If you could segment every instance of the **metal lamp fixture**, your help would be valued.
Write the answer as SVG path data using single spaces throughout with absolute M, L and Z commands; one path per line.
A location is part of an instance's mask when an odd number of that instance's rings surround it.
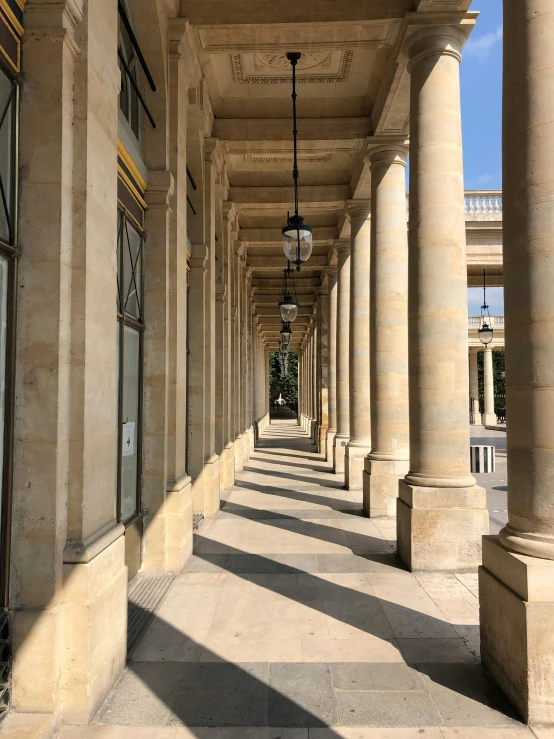
M 289 324 L 295 321 L 297 317 L 299 308 L 299 304 L 296 298 L 296 291 L 293 278 L 293 282 L 295 297 L 292 296 L 287 284 L 287 274 L 293 271 L 288 266 L 284 271 L 282 294 L 282 298 L 279 304 L 280 313 L 282 321 Z
M 281 329 L 280 333 L 281 339 L 281 346 L 288 349 L 290 344 L 292 335 L 292 331 L 290 327 L 290 323 L 284 322 Z
M 292 88 L 293 116 L 293 131 L 294 153 L 293 172 L 295 207 L 294 216 L 289 214 L 287 226 L 282 229 L 284 253 L 288 261 L 296 265 L 296 270 L 300 271 L 301 264 L 310 258 L 312 251 L 312 228 L 304 223 L 304 218 L 298 214 L 298 171 L 297 148 L 296 85 L 296 65 L 301 56 L 301 52 L 290 52 L 286 55 L 292 66 Z
M 489 307 L 486 302 L 486 270 L 483 270 L 483 304 L 481 307 L 481 318 L 482 324 L 478 332 L 478 336 L 481 343 L 486 346 L 491 343 L 493 336 L 493 329 L 491 325 L 491 321 Z

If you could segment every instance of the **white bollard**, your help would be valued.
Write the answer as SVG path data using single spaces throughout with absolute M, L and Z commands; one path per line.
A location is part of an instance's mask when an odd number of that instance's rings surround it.
M 495 447 L 486 445 L 470 445 L 471 473 L 490 473 L 495 472 Z

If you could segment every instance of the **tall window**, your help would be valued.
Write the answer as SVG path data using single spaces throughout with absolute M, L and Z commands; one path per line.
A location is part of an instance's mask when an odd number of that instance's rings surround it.
M 1 61 L 0 66 L 0 520 L 0 605 L 8 606 L 9 532 L 11 515 L 13 400 L 13 347 L 15 320 L 15 308 L 14 303 L 17 244 L 18 111 L 19 105 L 19 87 Z
M 142 143 L 141 120 L 141 105 L 138 92 L 143 90 L 141 65 L 127 29 L 122 21 L 120 12 L 119 21 L 118 55 L 121 74 L 121 90 L 119 98 L 120 108 L 137 140 Z M 123 2 L 123 11 L 130 24 L 130 16 L 128 6 Z
M 124 210 L 118 210 L 118 330 L 119 376 L 119 422 L 118 507 L 119 521 L 129 524 L 140 512 L 140 472 L 142 369 L 143 309 L 142 262 L 143 234 Z

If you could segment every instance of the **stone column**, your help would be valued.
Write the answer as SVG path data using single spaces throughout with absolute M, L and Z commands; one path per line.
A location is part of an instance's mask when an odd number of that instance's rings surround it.
M 396 515 L 399 480 L 407 473 L 409 464 L 408 345 L 408 314 L 407 309 L 408 263 L 407 224 L 405 185 L 405 170 L 408 150 L 403 141 L 383 143 L 372 148 L 369 155 L 372 193 L 371 236 L 370 331 L 371 429 L 372 449 L 365 461 L 363 506 L 366 514 L 371 517 Z
M 471 348 L 469 352 L 470 376 L 470 402 L 472 405 L 472 411 L 474 420 L 473 425 L 481 427 L 482 423 L 479 405 L 479 393 L 478 370 L 478 357 L 479 349 L 475 348 Z
M 370 372 L 369 367 L 369 342 L 370 338 L 369 311 L 370 296 L 369 292 L 371 236 L 370 203 L 351 201 L 347 206 L 351 227 L 350 272 L 349 374 L 350 436 L 346 449 L 345 468 L 345 485 L 348 490 L 362 490 L 363 484 L 364 461 L 371 448 Z
M 243 319 L 242 302 L 243 287 L 242 282 L 244 247 L 237 241 L 234 246 L 234 279 L 233 277 L 235 299 L 234 342 L 235 351 L 234 358 L 234 431 L 235 442 L 234 444 L 235 472 L 242 472 L 244 463 L 244 451 L 242 439 L 243 428 L 242 423 L 243 383 L 242 378 L 244 360 L 242 338 L 242 323 Z
M 313 421 L 312 426 L 312 435 L 314 444 L 317 444 L 317 434 L 321 420 L 319 416 L 319 385 L 318 381 L 319 371 L 319 355 L 318 351 L 319 337 L 319 332 L 317 326 L 317 312 L 314 321 L 312 331 L 312 417 Z
M 551 91 L 554 66 L 554 19 L 551 4 L 540 0 L 521 0 L 517 3 L 504 3 L 504 96 L 503 136 L 504 258 L 508 495 L 508 523 L 498 537 L 485 537 L 483 544 L 483 565 L 480 571 L 481 651 L 484 664 L 513 702 L 525 721 L 533 725 L 554 724 L 554 485 L 554 317 L 552 301 L 554 278 L 554 110 Z
M 329 404 L 328 400 L 329 392 L 329 302 L 328 279 L 325 275 L 325 280 L 323 285 L 318 303 L 318 333 L 319 355 L 318 381 L 319 391 L 319 406 L 318 410 L 319 420 L 318 452 L 326 455 L 326 445 L 327 433 L 329 425 Z
M 115 53 L 117 42 L 117 10 L 113 2 L 27 3 L 25 18 L 24 84 L 21 89 L 20 176 L 20 242 L 22 247 L 17 284 L 18 313 L 13 508 L 10 596 L 13 666 L 10 697 L 19 712 L 53 714 L 73 723 L 88 723 L 125 665 L 126 645 L 126 572 L 123 527 L 116 519 L 117 389 L 117 137 L 119 73 Z
M 468 394 L 466 245 L 459 80 L 460 50 L 464 39 L 459 26 L 423 27 L 409 38 L 407 48 L 409 54 L 411 139 L 410 144 L 409 265 L 408 313 L 409 317 L 410 463 L 410 470 L 399 486 L 397 533 L 399 555 L 410 570 L 456 570 L 477 567 L 481 556 L 481 537 L 488 529 L 485 490 L 476 486 L 470 471 L 467 402 Z
M 226 298 L 224 320 L 224 335 L 225 343 L 223 377 L 225 404 L 225 411 L 223 424 L 224 446 L 220 459 L 222 487 L 227 490 L 234 484 L 235 466 L 234 441 L 235 385 L 234 365 L 236 348 L 235 341 L 236 300 L 234 280 L 234 255 L 233 246 L 236 233 L 238 229 L 236 206 L 230 202 L 223 202 L 223 248 L 224 280 L 226 287 Z
M 337 308 L 337 295 L 338 291 L 337 280 L 337 268 L 333 265 L 327 269 L 329 284 L 329 300 L 328 304 L 329 312 L 328 325 L 329 347 L 328 407 L 328 427 L 326 441 L 326 461 L 332 462 L 333 458 L 333 451 L 334 439 L 337 429 L 337 414 L 336 399 L 337 395 L 336 374 Z
M 494 387 L 493 364 L 493 351 L 490 345 L 486 345 L 484 349 L 484 413 L 482 416 L 482 425 L 496 425 L 497 421 L 496 415 L 494 411 Z
M 349 415 L 350 409 L 349 386 L 349 350 L 350 296 L 350 242 L 338 242 L 336 249 L 338 257 L 338 273 L 336 352 L 336 383 L 337 395 L 336 399 L 337 417 L 337 432 L 334 439 L 333 454 L 333 470 L 335 474 L 342 474 L 345 470 L 345 455 L 346 447 L 350 434 L 350 426 Z
M 216 138 L 205 139 L 204 215 L 205 223 L 205 235 L 207 250 L 205 295 L 206 315 L 206 334 L 204 338 L 206 346 L 205 381 L 204 389 L 205 401 L 205 438 L 206 446 L 203 472 L 204 486 L 204 516 L 214 517 L 220 509 L 220 489 L 219 456 L 216 452 L 216 435 L 215 431 L 216 421 L 216 257 L 215 226 L 217 195 L 216 190 L 216 178 L 223 166 L 223 156 L 220 142 Z

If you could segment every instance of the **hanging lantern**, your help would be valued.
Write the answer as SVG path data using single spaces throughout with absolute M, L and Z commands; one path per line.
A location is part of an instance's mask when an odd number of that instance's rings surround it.
M 289 265 L 284 271 L 281 301 L 279 303 L 280 314 L 283 322 L 290 323 L 295 321 L 297 317 L 299 308 L 299 304 L 296 298 L 292 296 L 287 283 L 287 278 L 289 273 L 293 273 Z M 295 295 L 296 297 L 296 290 L 294 281 L 294 277 L 292 277 L 293 287 Z
M 481 326 L 478 331 L 478 336 L 481 343 L 486 346 L 492 342 L 493 338 L 493 329 L 491 325 L 491 321 L 489 307 L 486 302 L 486 270 L 483 270 L 483 291 L 484 295 L 483 300 L 483 304 L 481 307 Z
M 282 229 L 283 239 L 283 247 L 286 258 L 291 262 L 296 264 L 297 271 L 300 271 L 300 264 L 308 260 L 312 252 L 312 228 L 304 223 L 303 217 L 296 214 L 289 217 L 287 227 Z
M 292 88 L 293 116 L 293 140 L 294 152 L 292 173 L 294 186 L 294 215 L 288 217 L 286 227 L 282 229 L 284 253 L 288 261 L 296 265 L 296 270 L 300 272 L 300 265 L 310 258 L 312 251 L 312 228 L 304 223 L 303 217 L 299 215 L 298 178 L 297 136 L 296 93 L 296 65 L 301 56 L 301 52 L 290 52 L 286 55 L 292 66 Z
M 281 346 L 288 349 L 291 341 L 292 333 L 289 323 L 283 323 L 280 333 L 281 339 Z

